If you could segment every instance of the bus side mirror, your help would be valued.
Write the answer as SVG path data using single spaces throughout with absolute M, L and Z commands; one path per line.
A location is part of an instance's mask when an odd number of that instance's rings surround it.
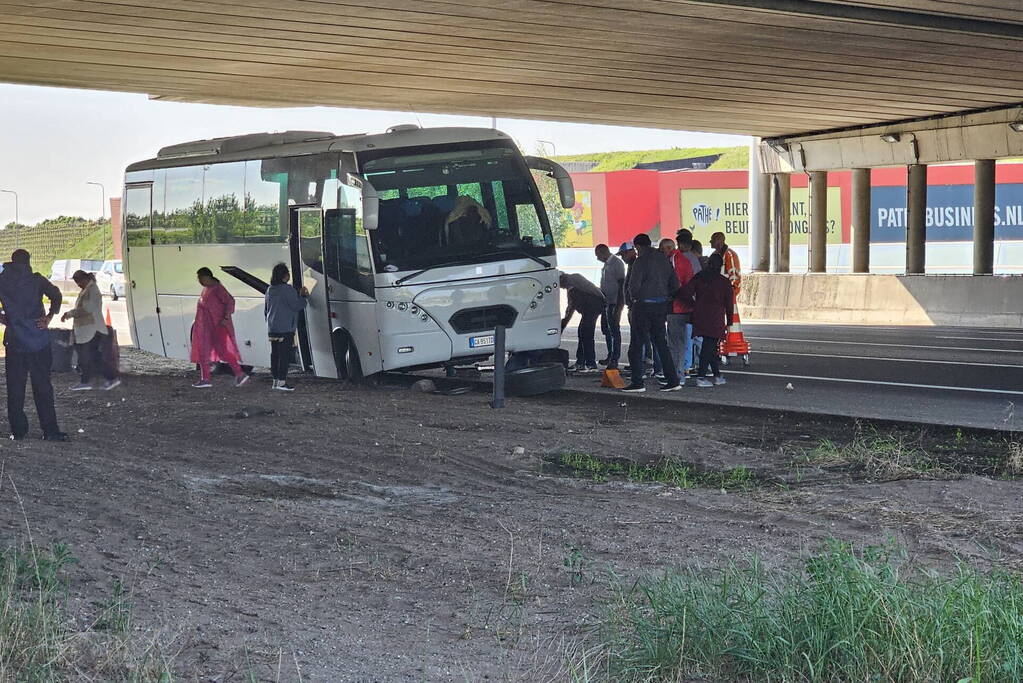
M 538 171 L 552 178 L 556 181 L 562 206 L 567 209 L 573 208 L 576 202 L 573 183 L 570 175 L 561 165 L 546 158 L 531 156 L 525 156 L 526 165 L 531 169 Z
M 362 192 L 363 190 L 363 227 L 368 231 L 372 231 L 377 229 L 379 221 L 379 197 L 373 185 L 367 181 L 363 181 Z

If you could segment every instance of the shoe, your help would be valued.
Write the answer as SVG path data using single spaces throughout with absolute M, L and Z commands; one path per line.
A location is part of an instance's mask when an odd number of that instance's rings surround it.
M 605 358 L 605 359 L 598 360 L 598 365 L 603 366 L 607 366 L 612 362 L 609 358 Z
M 70 391 L 85 391 L 92 390 L 93 386 L 91 384 L 81 383 L 80 384 L 70 387 Z
M 208 380 L 201 380 L 190 385 L 194 388 L 212 388 L 212 383 Z
M 115 388 L 121 384 L 121 380 L 116 378 L 106 382 L 101 386 L 102 390 L 107 391 L 111 390 Z
M 714 378 L 713 383 L 716 385 L 723 385 L 727 383 L 725 378 L 722 376 L 718 376 Z
M 696 376 L 698 371 L 697 368 L 693 367 L 692 368 L 688 368 L 684 373 L 688 376 Z
M 659 380 L 664 380 L 665 376 L 663 372 L 659 372 L 661 373 L 655 373 L 654 377 Z
M 696 382 L 696 386 L 702 388 L 709 388 L 714 386 L 713 382 L 707 379 L 703 378 L 697 378 Z
M 618 361 L 610 361 L 606 364 L 605 368 L 609 370 L 612 369 L 619 369 L 619 366 Z
M 27 435 L 23 434 L 12 434 L 9 436 L 10 440 L 16 441 L 20 441 L 25 439 Z
M 68 434 L 63 432 L 54 432 L 52 433 L 44 434 L 42 440 L 66 442 L 71 440 Z
M 601 371 L 596 367 L 583 367 L 576 372 L 579 374 L 593 374 Z
M 242 386 L 247 383 L 250 378 L 250 375 L 244 373 L 236 377 L 234 385 L 236 388 Z
M 631 384 L 621 390 L 622 392 L 629 393 L 642 393 L 646 391 L 645 387 L 642 385 Z
M 673 392 L 681 390 L 682 385 L 678 383 L 675 384 L 662 386 L 659 390 L 661 392 Z
M 644 372 L 644 377 L 650 378 L 654 377 L 656 373 L 655 373 L 653 369 L 649 369 Z
M 272 388 L 275 390 L 290 392 L 295 391 L 295 388 L 289 385 L 284 382 L 279 382 Z

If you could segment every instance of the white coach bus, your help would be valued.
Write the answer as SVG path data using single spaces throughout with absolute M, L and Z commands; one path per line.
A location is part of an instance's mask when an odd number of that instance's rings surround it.
M 342 136 L 312 132 L 258 134 L 186 143 L 163 148 L 155 158 L 130 165 L 126 172 L 123 207 L 128 306 L 136 346 L 171 358 L 189 359 L 191 326 L 200 289 L 195 272 L 208 265 L 236 297 L 235 327 L 243 363 L 266 367 L 270 357 L 261 297 L 275 263 L 289 264 L 295 284 L 309 287 L 310 303 L 299 330 L 299 363 L 318 376 L 359 378 L 383 371 L 470 361 L 492 356 L 495 325 L 505 325 L 508 351 L 552 349 L 560 344 L 558 280 L 553 236 L 531 168 L 556 179 L 562 204 L 570 207 L 575 200 L 568 173 L 550 160 L 522 156 L 508 135 L 489 129 L 396 127 L 384 134 Z

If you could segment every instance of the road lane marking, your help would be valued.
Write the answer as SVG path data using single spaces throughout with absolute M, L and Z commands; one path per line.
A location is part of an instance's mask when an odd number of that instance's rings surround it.
M 892 382 L 876 380 L 863 380 L 843 378 L 807 376 L 760 372 L 753 370 L 747 370 L 742 372 L 728 371 L 728 374 L 736 376 L 747 376 L 751 377 L 758 376 L 789 379 L 830 382 L 864 384 L 901 387 L 977 393 L 987 393 L 1023 396 L 1023 391 L 1001 390 L 994 389 L 959 387 L 939 385 L 930 385 L 914 383 Z
M 931 346 L 908 343 L 901 344 L 853 341 L 820 340 L 783 338 L 748 336 L 753 340 L 775 341 L 808 344 L 839 344 L 865 346 L 873 346 L 907 348 L 932 349 L 948 351 L 970 351 L 1000 353 L 1023 353 L 1023 350 L 1013 349 L 995 349 L 945 346 Z
M 933 338 L 940 339 L 965 340 L 980 341 L 1013 342 L 1018 343 L 1023 342 L 1023 337 L 1009 338 L 1003 337 L 999 338 L 991 337 L 978 337 L 956 336 L 940 336 L 940 335 Z
M 803 357 L 866 360 L 872 360 L 917 363 L 945 364 L 1000 368 L 1013 368 L 1023 370 L 1023 365 L 1011 364 L 1003 364 L 957 361 L 950 361 L 927 359 L 917 359 L 859 356 L 831 354 L 818 354 L 791 352 L 756 350 L 751 350 L 751 356 L 762 355 L 790 355 Z

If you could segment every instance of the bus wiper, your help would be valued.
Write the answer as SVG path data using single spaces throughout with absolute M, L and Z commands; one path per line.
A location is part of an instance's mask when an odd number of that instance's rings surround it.
M 408 280 L 419 276 L 431 270 L 439 268 L 478 263 L 477 259 L 490 256 L 508 254 L 517 254 L 528 258 L 547 268 L 552 265 L 543 259 L 530 254 L 524 250 L 499 250 L 501 251 L 488 252 L 471 256 L 464 259 L 457 260 L 435 264 L 405 276 L 395 281 L 395 286 L 399 286 Z

